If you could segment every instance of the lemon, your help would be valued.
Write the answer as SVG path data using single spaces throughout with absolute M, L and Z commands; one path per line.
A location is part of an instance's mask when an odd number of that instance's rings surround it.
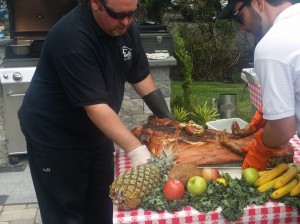
M 227 184 L 226 179 L 222 178 L 218 178 L 215 180 L 221 183 L 224 184 L 225 187 Z

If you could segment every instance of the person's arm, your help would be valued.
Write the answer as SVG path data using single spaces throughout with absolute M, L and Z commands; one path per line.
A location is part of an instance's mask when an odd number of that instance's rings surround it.
M 134 89 L 138 94 L 139 96 L 143 97 L 156 90 L 157 88 L 157 87 L 150 73 L 145 79 L 138 83 L 132 84 L 132 85 Z
M 285 144 L 295 135 L 296 131 L 296 121 L 295 116 L 290 116 L 292 117 L 289 117 L 277 120 L 268 120 L 264 128 L 264 131 L 262 136 L 262 140 L 264 144 L 265 145 L 272 148 L 277 147 L 279 147 Z
M 149 151 L 146 146 L 142 145 L 140 141 L 127 129 L 118 116 L 107 104 L 98 104 L 94 105 L 84 106 L 88 116 L 91 120 L 106 136 L 117 144 L 123 149 L 124 149 L 131 160 L 133 166 L 135 166 L 142 163 L 146 163 L 148 159 L 150 159 L 151 155 Z
M 291 116 L 293 117 L 289 117 L 277 120 L 268 120 L 265 127 L 254 134 L 254 141 L 250 145 L 243 147 L 243 150 L 247 152 L 247 154 L 243 162 L 242 169 L 250 167 L 256 168 L 258 170 L 264 170 L 266 167 L 272 154 L 272 151 L 276 150 L 280 147 L 285 144 L 294 136 L 296 130 L 296 126 L 295 116 Z
M 162 93 L 159 88 L 158 90 L 150 74 L 145 78 L 145 79 L 138 83 L 134 84 L 133 83 L 133 87 L 137 93 L 141 96 L 146 104 L 155 116 L 159 118 L 168 118 L 172 120 L 176 120 L 175 116 L 170 113 L 168 106 Z

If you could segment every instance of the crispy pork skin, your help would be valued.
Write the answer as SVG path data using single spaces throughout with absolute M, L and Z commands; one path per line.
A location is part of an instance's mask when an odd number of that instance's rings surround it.
M 171 150 L 178 155 L 176 159 L 178 163 L 184 163 L 189 162 L 200 166 L 203 165 L 218 165 L 230 163 L 242 162 L 246 154 L 241 148 L 250 144 L 254 139 L 252 135 L 245 137 L 237 137 L 223 131 L 219 131 L 210 129 L 206 129 L 200 135 L 198 130 L 195 134 L 191 134 L 191 128 L 178 122 L 164 118 L 165 119 L 159 119 L 150 115 L 147 123 L 133 129 L 132 132 L 142 143 L 146 145 L 151 153 L 159 157 L 163 149 L 167 150 Z M 274 150 L 268 166 L 272 167 L 279 163 L 284 162 L 288 163 L 293 161 L 294 152 L 289 142 L 278 150 Z

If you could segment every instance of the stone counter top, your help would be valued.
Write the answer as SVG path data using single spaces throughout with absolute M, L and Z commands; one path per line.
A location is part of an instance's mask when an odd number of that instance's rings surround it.
M 177 60 L 172 56 L 169 57 L 165 59 L 156 59 L 158 60 L 148 59 L 148 60 L 150 68 L 153 67 L 169 67 L 176 66 L 177 64 Z

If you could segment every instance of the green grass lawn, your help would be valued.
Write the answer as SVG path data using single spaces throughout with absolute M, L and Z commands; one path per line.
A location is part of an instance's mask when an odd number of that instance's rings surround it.
M 192 103 L 196 103 L 199 105 L 203 105 L 207 100 L 207 104 L 210 105 L 212 104 L 212 99 L 218 99 L 219 94 L 230 94 L 228 93 L 236 94 L 237 100 L 237 117 L 249 122 L 252 116 L 251 101 L 250 102 L 249 92 L 247 88 L 245 90 L 245 83 L 232 84 L 217 82 L 213 82 L 193 81 L 191 85 L 191 95 Z M 171 103 L 173 98 L 178 95 L 182 94 L 182 82 L 176 81 L 172 81 L 171 84 L 172 88 L 171 93 Z

